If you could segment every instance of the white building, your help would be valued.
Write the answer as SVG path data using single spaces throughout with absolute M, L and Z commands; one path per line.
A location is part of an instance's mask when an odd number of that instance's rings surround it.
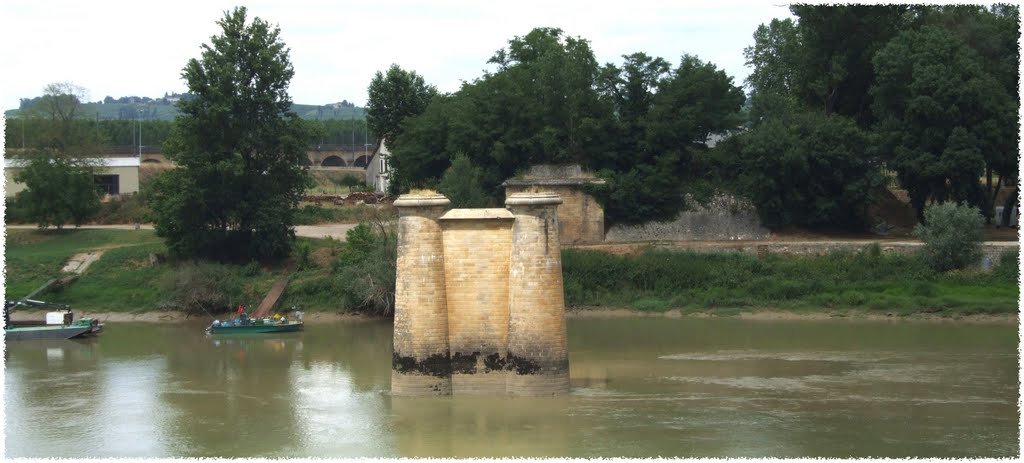
M 140 160 L 136 157 L 111 157 L 107 158 L 94 158 L 97 167 L 94 172 L 94 176 L 99 187 L 103 190 L 105 194 L 112 195 L 135 193 L 139 192 L 139 172 Z M 22 159 L 4 159 L 5 187 L 5 197 L 9 198 L 26 189 L 24 184 L 14 180 L 16 173 L 25 166 L 26 161 Z
M 390 173 L 390 167 L 388 164 L 388 158 L 390 154 L 385 145 L 385 140 L 381 139 L 374 151 L 367 165 L 366 182 L 367 186 L 372 186 L 375 192 L 387 193 L 388 187 L 388 181 Z

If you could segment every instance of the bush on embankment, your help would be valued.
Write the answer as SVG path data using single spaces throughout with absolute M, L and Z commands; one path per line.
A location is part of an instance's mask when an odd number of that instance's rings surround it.
M 961 313 L 1003 313 L 1016 311 L 1018 296 L 1016 253 L 1007 253 L 991 273 L 973 270 L 944 273 L 934 271 L 923 257 L 880 253 L 876 245 L 861 253 L 840 252 L 824 256 L 758 256 L 736 253 L 703 253 L 653 250 L 636 257 L 624 257 L 589 251 L 568 250 L 562 253 L 566 303 L 571 306 L 597 306 L 630 307 L 640 310 L 661 311 L 678 308 L 688 311 L 723 311 L 763 308 L 811 311 L 838 309 L 859 309 L 903 314 L 918 312 Z

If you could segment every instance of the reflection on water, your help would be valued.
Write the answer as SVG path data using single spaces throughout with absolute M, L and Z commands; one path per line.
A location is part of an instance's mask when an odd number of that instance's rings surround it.
M 732 457 L 755 456 L 801 457 L 916 456 L 947 457 L 1007 457 L 1018 455 L 1017 327 L 1001 326 L 837 321 L 619 320 L 571 320 L 568 325 L 572 394 L 558 398 L 486 397 L 399 398 L 390 396 L 391 325 L 386 321 L 308 325 L 304 333 L 211 337 L 203 334 L 203 324 L 111 324 L 101 337 L 88 341 L 25 341 L 6 345 L 5 402 L 6 457 L 611 457 Z

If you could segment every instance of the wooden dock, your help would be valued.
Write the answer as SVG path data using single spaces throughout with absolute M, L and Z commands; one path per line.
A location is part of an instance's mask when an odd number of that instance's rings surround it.
M 255 319 L 266 318 L 277 303 L 291 279 L 291 274 L 275 282 L 270 291 L 257 308 L 250 316 Z

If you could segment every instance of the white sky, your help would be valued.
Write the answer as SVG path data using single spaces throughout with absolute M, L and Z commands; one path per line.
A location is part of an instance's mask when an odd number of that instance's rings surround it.
M 740 85 L 751 69 L 744 67 L 743 48 L 750 45 L 757 25 L 790 16 L 787 4 L 748 0 L 692 4 L 680 1 L 627 0 L 607 1 L 465 1 L 443 0 L 411 1 L 375 0 L 333 1 L 323 0 L 264 0 L 247 2 L 250 17 L 257 16 L 280 27 L 282 39 L 290 49 L 295 73 L 289 90 L 294 103 L 323 104 L 346 99 L 361 106 L 366 103 L 366 89 L 375 72 L 395 63 L 408 70 L 415 70 L 443 92 L 457 91 L 461 82 L 479 78 L 490 56 L 515 36 L 526 35 L 533 27 L 559 27 L 568 35 L 588 39 L 599 63 L 621 64 L 621 55 L 639 51 L 669 60 L 675 67 L 683 53 L 694 54 L 724 70 Z M 215 0 L 195 1 L 77 1 L 3 0 L 0 6 L 0 104 L 5 110 L 18 107 L 18 98 L 40 96 L 46 83 L 69 81 L 87 89 L 89 101 L 132 95 L 155 97 L 187 90 L 179 74 L 189 58 L 199 58 L 201 44 L 220 31 L 215 23 L 226 11 L 243 2 Z

